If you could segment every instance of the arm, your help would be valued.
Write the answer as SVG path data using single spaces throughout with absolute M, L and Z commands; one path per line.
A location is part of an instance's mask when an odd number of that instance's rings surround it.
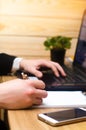
M 13 61 L 16 57 L 14 56 L 3 53 L 0 53 L 0 75 L 5 75 L 11 72 Z
M 51 69 L 58 78 L 59 75 L 59 71 L 63 76 L 67 76 L 66 75 L 64 71 L 60 65 L 58 63 L 42 59 L 34 60 L 29 60 L 25 59 L 19 60 L 15 63 L 17 63 L 16 65 L 14 62 L 16 58 L 16 56 L 9 55 L 4 53 L 1 53 L 0 56 L 0 62 L 1 60 L 0 65 L 0 75 L 5 75 L 11 72 L 11 71 L 15 71 L 19 69 L 22 69 L 33 74 L 38 77 L 42 77 L 42 72 L 38 70 L 42 67 L 47 67 Z

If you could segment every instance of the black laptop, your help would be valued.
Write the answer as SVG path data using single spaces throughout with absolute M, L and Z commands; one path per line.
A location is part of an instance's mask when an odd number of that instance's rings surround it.
M 44 81 L 46 85 L 45 90 L 50 91 L 86 91 L 86 12 L 85 10 L 83 17 L 81 26 L 79 35 L 76 49 L 73 63 L 72 64 L 67 66 L 65 65 L 62 66 L 65 71 L 67 75 L 65 78 L 61 76 L 58 78 L 54 75 L 52 71 L 46 68 L 41 68 L 41 70 L 43 73 L 43 77 L 40 79 Z M 20 71 L 16 74 L 20 79 L 21 77 L 21 71 Z M 33 76 L 28 73 L 26 74 L 29 76 Z
M 58 91 L 56 90 L 61 91 L 86 91 L 86 12 L 85 10 L 83 17 L 81 26 L 79 35 L 76 49 L 73 63 L 71 63 L 73 64 L 68 66 L 64 65 L 62 66 L 64 69 L 67 75 L 65 78 L 61 76 L 59 78 L 55 77 L 55 75 L 50 71 L 45 71 L 45 73 L 43 75 L 42 79 L 45 83 L 46 84 L 46 88 L 44 88 L 48 91 Z

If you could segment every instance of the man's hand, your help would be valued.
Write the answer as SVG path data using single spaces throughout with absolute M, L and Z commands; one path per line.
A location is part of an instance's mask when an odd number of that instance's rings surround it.
M 45 88 L 45 84 L 40 80 L 33 80 L 35 81 L 31 80 L 27 79 L 28 80 L 18 79 L 13 79 L 15 80 L 8 81 L 1 84 L 0 85 L 0 108 L 9 109 L 20 109 L 29 107 L 35 104 L 38 105 L 42 103 L 42 98 L 45 98 L 47 96 L 47 92 L 44 90 L 43 89 Z
M 63 69 L 58 63 L 46 60 L 28 60 L 22 59 L 20 63 L 20 68 L 36 76 L 40 78 L 40 76 L 41 78 L 43 74 L 42 73 L 40 70 L 41 67 L 46 67 L 51 69 L 58 78 L 59 76 L 59 72 L 62 76 L 66 76 L 66 75 Z

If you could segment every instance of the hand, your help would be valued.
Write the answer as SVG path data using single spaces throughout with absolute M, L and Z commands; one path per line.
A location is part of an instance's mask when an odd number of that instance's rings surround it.
M 45 90 L 41 90 L 45 88 L 45 84 L 40 80 L 35 80 L 34 82 L 31 80 L 14 79 L 15 80 L 8 81 L 1 84 L 0 85 L 0 108 L 9 109 L 20 109 L 29 107 L 35 104 L 38 105 L 42 103 L 42 98 L 45 98 L 47 96 L 47 92 Z
M 28 60 L 22 59 L 24 60 L 21 60 L 20 64 L 20 68 L 24 69 L 24 70 L 29 72 L 40 78 L 41 76 L 42 78 L 42 74 L 43 75 L 41 71 L 38 70 L 42 67 L 47 67 L 51 69 L 58 78 L 59 76 L 59 72 L 60 72 L 62 76 L 66 76 L 65 72 L 64 71 L 60 65 L 58 63 L 46 60 Z

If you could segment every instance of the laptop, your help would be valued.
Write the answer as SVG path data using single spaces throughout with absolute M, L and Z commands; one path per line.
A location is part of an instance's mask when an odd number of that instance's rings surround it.
M 45 82 L 46 86 L 45 89 L 48 91 L 58 91 L 56 90 L 61 91 L 86 91 L 86 10 L 85 10 L 82 21 L 81 28 L 80 26 L 80 31 L 77 44 L 75 52 L 74 60 L 71 65 L 68 66 L 64 65 L 62 66 L 65 71 L 67 75 L 65 78 L 61 76 L 59 78 L 55 77 L 55 75 L 50 71 L 45 71 L 45 72 L 42 78 L 41 79 Z
M 67 75 L 65 78 L 61 76 L 58 78 L 53 74 L 52 70 L 50 70 L 46 68 L 41 68 L 41 70 L 43 73 L 43 77 L 40 79 L 44 81 L 46 85 L 45 90 L 50 91 L 86 91 L 86 12 L 85 10 L 83 17 L 81 26 L 79 35 L 76 49 L 74 59 L 75 60 L 71 63 L 73 64 L 67 65 L 69 66 L 65 65 L 62 66 L 65 71 Z M 21 78 L 21 71 L 20 71 L 16 73 L 17 77 Z M 31 75 L 27 73 L 28 76 L 34 76 L 32 75 Z

